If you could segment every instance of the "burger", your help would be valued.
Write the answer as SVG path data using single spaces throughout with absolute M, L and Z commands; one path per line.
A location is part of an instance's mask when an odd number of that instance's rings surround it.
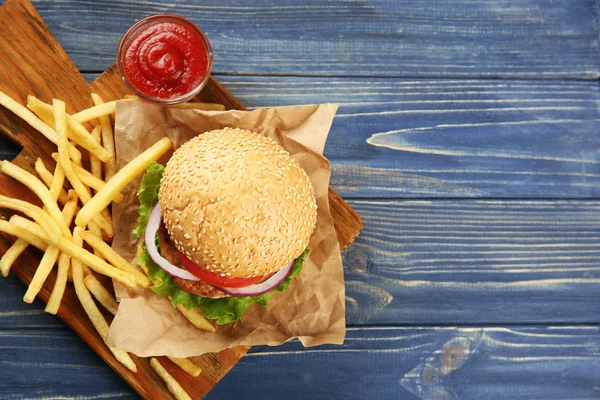
M 138 196 L 140 202 L 138 224 L 133 234 L 144 239 L 137 262 L 153 282 L 152 290 L 160 295 L 169 297 L 174 306 L 181 304 L 187 308 L 198 308 L 208 319 L 214 319 L 219 324 L 236 322 L 250 305 L 257 304 L 265 306 L 271 296 L 286 289 L 300 272 L 308 251 L 307 246 L 316 224 L 317 209 L 314 191 L 306 173 L 294 158 L 282 147 L 271 139 L 248 130 L 225 128 L 207 132 L 193 138 L 179 147 L 165 165 L 154 163 L 149 166 L 142 180 Z

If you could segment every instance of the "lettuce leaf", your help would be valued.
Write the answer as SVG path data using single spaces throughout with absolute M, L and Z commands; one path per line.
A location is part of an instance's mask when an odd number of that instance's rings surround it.
M 136 237 L 142 237 L 145 230 L 152 210 L 158 201 L 158 194 L 160 186 L 160 181 L 164 171 L 164 166 L 156 162 L 152 162 L 146 169 L 146 173 L 143 177 L 137 195 L 140 202 L 140 206 L 138 210 L 139 215 L 138 220 L 138 225 L 132 234 Z
M 159 295 L 171 297 L 172 306 L 180 304 L 189 309 L 194 308 L 200 308 L 206 318 L 215 319 L 219 325 L 232 323 L 240 319 L 247 308 L 254 304 L 265 306 L 270 298 L 277 292 L 287 290 L 293 278 L 299 275 L 309 250 L 307 249 L 296 259 L 291 273 L 282 283 L 272 290 L 259 296 L 237 297 L 229 297 L 218 299 L 204 298 L 181 290 L 172 277 L 152 260 L 144 245 L 143 251 L 138 255 L 137 264 L 146 266 L 148 278 L 155 283 L 149 288 Z M 143 236 L 148 220 L 151 211 L 158 201 L 158 192 L 164 167 L 154 161 L 148 168 L 142 180 L 138 196 L 140 201 L 138 225 L 133 234 L 139 237 Z

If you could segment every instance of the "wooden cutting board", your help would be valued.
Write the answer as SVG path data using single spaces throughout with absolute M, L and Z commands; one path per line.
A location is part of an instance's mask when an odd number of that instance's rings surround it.
M 0 89 L 22 104 L 26 104 L 26 96 L 31 94 L 46 102 L 58 97 L 67 103 L 69 113 L 73 113 L 93 105 L 89 95 L 91 91 L 98 92 L 106 101 L 119 98 L 129 93 L 114 65 L 89 86 L 28 0 L 8 0 L 0 8 Z M 73 287 L 68 285 L 58 316 L 77 333 L 80 337 L 145 399 L 173 399 L 171 395 L 149 365 L 149 359 L 133 357 L 139 372 L 133 373 L 120 364 L 108 350 L 90 322 L 79 303 Z M 248 347 L 240 347 L 202 356 L 199 363 L 204 372 L 197 378 L 192 378 L 166 359 L 159 357 L 159 361 L 180 383 L 193 398 L 202 398 L 226 374 L 247 351 Z M 39 157 L 53 170 L 55 164 L 50 155 L 57 147 L 9 111 L 0 106 L 0 131 L 7 138 L 23 148 L 14 163 L 33 173 L 34 161 Z M 362 222 L 358 214 L 331 189 L 329 195 L 332 214 L 342 250 L 346 248 L 362 230 Z M 198 100 L 224 104 L 229 109 L 246 109 L 243 105 L 221 86 L 212 76 Z M 28 285 L 42 256 L 40 252 L 30 247 L 13 267 L 12 272 Z M 4 174 L 0 174 L 0 194 L 39 203 L 29 190 Z M 42 301 L 47 302 L 56 277 L 52 273 L 38 296 Z M 0 235 L 0 254 L 4 253 L 14 240 Z M 8 218 L 10 214 L 0 211 L 3 218 Z

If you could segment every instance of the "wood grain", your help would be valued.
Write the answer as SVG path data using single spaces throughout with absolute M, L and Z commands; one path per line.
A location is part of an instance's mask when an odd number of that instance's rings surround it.
M 418 1 L 375 0 L 352 2 L 337 0 L 325 2 L 318 0 L 248 3 L 244 1 L 204 1 L 186 0 L 170 2 L 125 0 L 121 1 L 85 2 L 74 0 L 54 1 L 36 1 L 37 7 L 43 12 L 51 29 L 81 70 L 103 70 L 112 65 L 119 38 L 134 21 L 152 13 L 173 12 L 189 18 L 206 31 L 215 52 L 215 73 L 240 74 L 355 76 L 530 78 L 549 79 L 563 78 L 594 79 L 598 77 L 598 39 L 597 8 L 595 0 L 493 0 L 458 1 L 454 0 Z
M 11 78 L 0 82 L 0 89 L 24 104 L 27 94 L 32 94 L 44 101 L 49 101 L 54 97 L 60 98 L 72 107 L 70 113 L 91 106 L 90 88 L 66 54 L 52 36 L 32 5 L 26 0 L 8 0 L 0 9 L 0 75 Z M 132 373 L 116 360 L 98 335 L 82 309 L 72 287 L 67 287 L 58 315 L 102 358 L 145 399 L 173 398 L 151 369 L 147 359 L 133 357 L 138 369 L 137 373 Z M 214 385 L 246 352 L 246 347 L 222 350 L 218 355 L 210 354 L 200 357 L 198 361 L 204 372 L 198 377 L 193 379 L 164 359 L 159 360 L 193 398 L 202 398 Z M 50 154 L 56 149 L 53 145 L 11 113 L 5 110 L 0 115 L 0 129 L 11 140 L 22 147 L 22 152 L 14 159 L 14 163 L 32 171 L 36 157 L 44 159 L 48 166 L 52 164 Z M 92 88 L 107 100 L 112 99 L 115 93 L 124 94 L 124 86 L 114 66 L 99 78 Z M 201 95 L 203 100 L 223 102 L 230 108 L 244 107 L 213 78 Z M 31 281 L 40 257 L 38 252 L 31 250 L 22 255 L 12 270 L 20 279 L 27 283 Z M 345 247 L 361 230 L 354 230 L 362 224 L 360 217 L 351 210 L 341 210 L 336 216 L 356 216 L 355 220 L 342 224 L 338 221 L 337 228 L 345 232 L 341 237 L 348 241 L 340 244 Z M 0 189 L 3 194 L 18 198 L 31 199 L 33 194 L 3 174 L 0 178 Z M 55 279 L 53 274 L 38 296 L 45 303 L 48 299 Z M 350 208 L 333 191 L 334 206 Z M 5 252 L 11 241 L 3 236 L 0 245 L 0 253 Z
M 224 76 L 220 79 L 234 95 L 250 107 L 330 102 L 340 104 L 324 151 L 332 165 L 331 186 L 345 198 L 409 197 L 496 198 L 597 198 L 600 194 L 600 168 L 597 151 L 600 147 L 600 90 L 596 81 L 519 81 L 497 80 L 430 80 L 275 77 Z
M 597 372 L 600 368 L 600 326 L 423 327 L 372 327 L 349 328 L 345 345 L 303 349 L 299 343 L 291 342 L 277 348 L 256 347 L 208 394 L 207 399 L 278 399 L 285 393 L 285 399 L 298 400 L 309 398 L 322 399 L 399 399 L 406 400 L 437 399 L 536 399 L 553 400 L 597 398 Z M 99 362 L 73 334 L 66 330 L 23 330 L 18 332 L 4 331 L 0 338 L 0 344 L 3 354 L 0 365 L 3 371 L 2 387 L 20 395 L 2 397 L 9 399 L 25 398 L 45 400 L 54 398 L 137 399 L 135 393 Z M 36 351 L 35 376 L 31 376 L 31 351 Z M 26 386 L 22 377 L 29 375 Z
M 600 90 L 597 81 L 580 81 L 438 80 L 278 77 L 220 76 L 220 81 L 239 99 L 250 108 L 329 102 L 340 104 L 325 149 L 325 154 L 332 166 L 331 186 L 345 198 L 598 198 L 600 194 L 600 165 L 597 151 L 600 147 Z M 97 74 L 85 74 L 87 79 L 94 79 Z
M 413 324 L 440 325 L 471 324 L 486 325 L 505 324 L 600 323 L 600 296 L 598 292 L 600 281 L 600 204 L 596 201 L 526 201 L 423 200 L 419 201 L 379 200 L 352 200 L 350 204 L 365 220 L 365 230 L 343 254 L 346 289 L 346 308 L 347 324 L 354 326 L 377 324 Z M 19 285 L 3 284 L 0 280 L 0 291 L 11 297 L 0 302 L 0 306 L 11 311 L 5 315 L 0 314 L 0 330 L 14 326 L 55 326 L 54 321 L 27 314 L 30 309 L 20 304 L 23 290 Z
M 499 327 L 426 328 L 410 327 L 362 327 L 349 329 L 344 349 L 340 349 L 333 346 L 304 350 L 296 343 L 290 343 L 275 351 L 263 348 L 253 348 L 241 364 L 217 386 L 206 399 L 275 398 L 283 392 L 289 400 L 306 399 L 306 392 L 297 389 L 299 385 L 310 388 L 310 398 L 323 399 L 424 399 L 485 399 L 489 400 L 528 399 L 560 400 L 567 399 L 594 399 L 598 397 L 598 371 L 600 367 L 600 330 L 598 326 L 548 327 Z M 257 381 L 262 384 L 249 386 L 244 383 Z
M 595 201 L 480 201 L 457 200 L 406 201 L 357 200 L 350 203 L 365 219 L 365 229 L 354 244 L 344 253 L 344 258 L 349 324 L 443 324 L 554 323 L 598 323 L 600 268 L 598 261 L 600 254 L 600 204 Z

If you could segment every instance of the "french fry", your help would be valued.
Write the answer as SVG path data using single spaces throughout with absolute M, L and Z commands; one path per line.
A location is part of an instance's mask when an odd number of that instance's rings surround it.
M 100 239 L 103 239 L 102 232 L 99 226 L 92 221 L 90 221 L 89 225 L 88 223 L 88 228 L 91 233 L 95 236 Z M 98 250 L 94 249 L 94 254 L 99 257 L 104 259 L 102 255 Z
M 102 143 L 105 149 L 113 155 L 113 158 L 105 163 L 105 180 L 107 181 L 111 179 L 114 175 L 116 171 L 116 156 L 115 151 L 114 138 L 112 126 L 109 115 L 99 116 L 100 123 L 102 128 L 101 132 L 102 136 Z M 101 97 L 97 93 L 92 93 L 91 96 L 95 105 L 99 106 L 104 103 Z
M 73 280 L 77 296 L 86 313 L 102 339 L 105 340 L 108 334 L 109 326 L 104 317 L 96 305 L 84 282 L 84 276 L 82 263 L 78 260 L 74 259 L 72 260 Z M 127 352 L 115 348 L 109 347 L 115 358 L 133 372 L 137 372 L 137 367 Z M 73 233 L 75 246 L 82 246 L 83 242 L 81 234 L 81 228 L 76 227 Z
M 30 244 L 22 239 L 17 239 L 2 257 L 0 260 L 0 271 L 3 276 L 7 276 L 13 264 L 16 260 L 25 250 L 28 246 Z M 56 198 L 56 186 L 61 178 L 54 179 L 54 176 L 45 167 L 39 157 L 35 164 L 35 168 L 39 173 L 43 180 L 47 180 L 46 184 L 50 189 L 50 193 L 53 198 Z M 60 198 L 64 194 L 63 204 L 68 203 L 68 196 L 62 188 L 59 195 Z M 75 201 L 75 208 L 72 213 L 77 212 L 77 201 Z M 71 220 L 73 216 L 72 215 L 68 218 Z M 42 245 L 46 248 L 45 244 Z M 63 217 L 64 215 L 64 209 L 63 211 Z
M 190 323 L 199 329 L 211 332 L 216 332 L 215 328 L 213 327 L 199 311 L 195 309 L 188 309 L 184 306 L 182 304 L 178 304 L 176 307 L 184 317 L 186 317 Z
M 18 103 L 9 96 L 4 93 L 5 92 L 0 91 L 0 104 L 18 116 L 56 145 L 57 141 L 57 134 L 52 128 L 41 120 L 33 113 L 25 107 Z M 69 146 L 69 156 L 75 160 L 81 160 L 81 153 L 73 146 Z
M 83 123 L 104 116 L 108 116 L 115 113 L 116 109 L 116 101 L 112 101 L 110 102 L 98 104 L 94 106 L 81 111 L 77 113 L 72 115 L 73 119 L 79 123 Z
M 11 246 L 3 255 L 0 260 L 0 271 L 4 277 L 7 277 L 11 268 L 13 264 L 16 260 L 25 250 L 29 246 L 28 242 L 22 239 L 17 239 Z
M 44 226 L 44 230 L 52 237 L 56 239 L 61 236 L 61 232 L 49 215 L 40 208 L 28 202 L 0 195 L 0 207 L 18 211 L 26 215 L 36 221 L 40 226 Z
M 201 368 L 194 363 L 188 358 L 177 358 L 168 356 L 168 359 L 178 366 L 187 373 L 193 377 L 198 377 L 202 372 Z
M 41 260 L 39 265 L 37 268 L 33 278 L 29 285 L 27 290 L 22 300 L 27 303 L 32 303 L 39 292 L 49 274 L 57 260 L 59 255 L 59 249 L 53 246 L 48 246 L 48 247 Z
M 49 187 L 50 187 L 53 175 L 45 166 L 42 160 L 38 157 L 35 162 L 34 167 L 35 170 L 38 174 L 43 182 Z
M 35 169 L 43 183 L 50 189 L 52 185 L 53 175 L 50 171 L 47 170 L 42 160 L 38 158 L 35 164 Z M 67 192 L 63 187 L 60 191 L 58 199 L 60 203 L 64 205 L 68 200 Z
M 28 303 L 32 303 L 42 287 L 57 260 L 59 256 L 58 249 L 49 245 L 29 285 L 23 300 Z M 48 307 L 55 314 L 59 307 L 67 277 L 68 269 L 68 261 L 63 260 L 63 271 L 61 271 L 64 276 L 61 276 L 60 283 L 58 277 L 55 284 L 56 294 L 53 288 L 54 300 L 48 302 Z M 78 200 L 73 191 L 70 191 L 71 198 L 62 211 L 63 220 L 67 226 L 70 226 Z M 64 287 L 57 286 L 62 284 Z
M 104 187 L 105 183 L 103 180 L 96 177 L 91 173 L 80 166 L 72 162 L 73 169 L 82 182 L 86 185 L 98 191 L 103 187 Z M 122 200 L 122 195 L 121 198 Z
M 58 271 L 52 292 L 45 311 L 51 314 L 55 314 L 57 313 L 64 294 L 67 281 L 72 281 L 71 264 L 71 257 L 62 252 L 58 258 Z M 68 196 L 68 200 L 64 206 L 62 212 L 65 219 L 70 225 L 73 218 L 79 209 L 79 198 L 74 190 L 70 189 Z M 84 272 L 87 268 L 84 265 Z
M 139 285 L 143 287 L 150 287 L 151 282 L 147 276 L 139 270 L 133 266 L 115 251 L 105 242 L 89 231 L 82 232 L 83 240 L 88 243 L 93 249 L 98 251 L 110 264 L 134 276 Z
M 72 165 L 67 152 L 68 140 L 66 132 L 66 120 L 65 103 L 57 99 L 53 100 L 54 110 L 54 116 L 58 138 L 57 146 L 59 151 L 59 162 L 67 178 L 81 200 L 85 204 L 91 197 L 87 190 L 73 170 Z
M 78 196 L 74 190 L 69 190 L 68 195 L 68 201 L 64 206 L 62 211 L 63 217 L 66 224 L 70 225 L 77 211 L 78 205 Z
M 49 189 L 51 195 L 55 200 L 58 199 L 61 190 L 64 190 L 63 186 L 64 186 L 65 175 L 63 169 L 58 163 L 55 168 L 54 174 Z
M 150 163 L 158 159 L 172 147 L 172 143 L 170 139 L 166 138 L 162 138 L 152 146 L 136 157 L 115 174 L 115 176 L 86 204 L 82 208 L 78 214 L 75 221 L 76 225 L 80 227 L 84 227 L 102 210 L 106 208 L 128 183 L 145 170 Z
M 137 367 L 133 360 L 131 358 L 129 354 L 125 351 L 108 346 L 110 350 L 118 361 L 131 371 L 133 372 L 137 372 Z
M 64 236 L 70 238 L 71 234 L 68 228 L 64 223 L 61 212 L 55 200 L 50 193 L 49 189 L 38 179 L 28 172 L 6 160 L 0 161 L 0 171 L 1 171 L 19 181 L 25 185 L 37 195 L 42 201 L 48 212 L 61 231 Z
M 45 252 L 48 246 L 47 241 L 39 238 L 30 233 L 26 228 L 30 227 L 30 223 L 32 227 L 35 223 L 24 218 L 19 215 L 13 215 L 9 221 L 10 225 L 15 226 L 17 234 L 13 235 L 19 238 L 23 238 L 26 242 L 44 252 Z
M 95 223 L 105 234 L 107 238 L 112 238 L 114 235 L 114 229 L 112 223 L 112 218 L 108 209 L 105 209 L 100 212 L 100 216 L 95 218 L 94 220 L 90 221 L 90 223 Z M 88 226 L 89 228 L 89 223 Z
M 71 162 L 73 172 L 78 179 L 79 177 L 81 184 L 89 184 L 90 183 L 95 186 L 101 188 L 106 184 L 102 181 L 99 181 L 87 171 L 73 162 Z M 112 238 L 114 234 L 114 230 L 112 224 L 112 218 L 108 209 L 101 210 L 101 215 L 94 220 L 97 225 L 106 233 L 107 237 Z M 86 200 L 92 198 L 88 188 L 81 186 L 80 190 L 87 192 L 88 196 L 86 196 L 87 199 L 82 201 L 85 205 Z M 52 155 L 57 162 L 57 169 L 60 167 L 60 154 L 54 153 Z M 120 202 L 124 196 L 121 195 L 116 197 L 115 202 Z
M 100 141 L 96 141 L 86 128 L 67 114 L 67 124 L 69 131 L 73 133 L 73 137 L 71 140 L 85 148 L 91 153 L 103 162 L 107 162 L 113 158 L 113 156 L 101 146 Z
M 31 95 L 28 95 L 27 100 L 27 108 L 29 109 L 46 124 L 51 127 L 54 127 L 55 125 L 54 117 L 52 107 L 48 104 Z
M 99 226 L 92 221 L 90 221 L 89 225 L 88 223 L 88 228 L 91 233 L 95 236 L 100 239 L 103 239 L 102 232 Z M 94 255 L 95 253 L 98 257 L 103 258 L 102 254 L 96 250 L 94 248 Z
M 91 173 L 75 163 L 71 162 L 72 169 L 82 183 L 98 191 L 102 189 L 105 186 L 106 182 L 99 178 L 98 178 Z M 119 203 L 123 199 L 123 195 L 119 193 L 120 194 L 115 197 L 114 202 Z M 58 163 L 60 158 L 59 153 L 53 153 L 52 156 Z
M 93 274 L 88 274 L 84 280 L 84 282 L 88 290 L 105 309 L 114 315 L 117 313 L 118 305 L 117 301 Z
M 18 215 L 13 215 L 9 221 L 4 220 L 0 220 L 0 231 L 7 233 L 23 240 L 44 252 L 47 250 L 48 242 L 33 234 L 29 229 L 29 224 L 36 225 L 43 237 L 46 233 L 36 224 Z
M 100 159 L 105 162 L 112 158 L 111 154 L 106 151 L 100 144 L 99 142 L 95 141 L 86 128 L 82 124 L 78 122 L 71 116 L 65 112 L 66 124 L 68 128 L 67 133 L 67 137 L 75 143 L 86 149 Z M 56 117 L 53 113 L 53 106 L 43 102 L 33 96 L 28 96 L 28 107 L 38 114 L 44 115 L 44 119 L 50 121 L 54 120 L 54 125 L 56 125 Z M 81 157 L 77 158 L 70 157 L 77 163 L 80 163 Z M 58 144 L 58 135 L 57 140 L 54 144 Z M 51 113 L 54 117 L 49 117 Z
M 191 398 L 184 390 L 181 386 L 166 370 L 159 362 L 156 358 L 151 358 L 150 364 L 155 371 L 163 381 L 166 385 L 169 390 L 177 400 L 191 400 Z
M 57 246 L 62 251 L 70 255 L 72 258 L 85 263 L 90 268 L 95 271 L 118 281 L 129 287 L 137 287 L 135 277 L 134 277 L 112 266 L 86 250 L 76 246 L 70 241 L 63 238 L 62 237 Z
M 83 266 L 80 260 L 72 259 L 72 265 L 73 281 L 77 295 L 83 307 L 97 331 L 103 339 L 107 336 L 109 327 L 104 318 L 95 304 L 84 283 L 83 270 Z M 76 227 L 73 233 L 74 243 L 76 246 L 83 247 L 83 241 L 80 230 Z
M 102 178 L 102 163 L 97 157 L 90 153 L 90 170 L 93 176 L 101 180 Z M 91 134 L 95 141 L 101 144 L 101 135 L 102 125 L 96 125 L 92 130 Z M 113 160 L 114 162 L 114 155 Z
M 66 151 L 68 140 L 66 134 L 66 126 L 65 119 L 66 115 L 64 102 L 55 99 L 53 102 L 55 114 L 54 116 L 57 129 L 58 138 L 59 160 L 67 178 L 71 184 L 84 205 L 89 202 L 92 198 L 88 188 L 85 187 L 74 171 L 70 160 Z M 110 235 L 108 236 L 112 236 L 113 230 L 111 219 L 104 217 L 96 213 L 93 217 L 94 221 Z M 102 219 L 107 218 L 108 222 Z M 103 211 L 103 209 L 98 211 Z
M 45 312 L 55 315 L 60 307 L 61 302 L 66 288 L 66 283 L 68 279 L 68 274 L 70 266 L 71 259 L 66 253 L 60 253 L 58 261 L 58 266 L 57 277 L 50 297 L 45 308 Z
M 118 281 L 129 287 L 137 287 L 135 277 L 113 266 L 81 247 L 77 245 L 72 241 L 63 237 L 53 244 L 46 233 L 35 223 L 17 215 L 11 217 L 11 223 L 2 224 L 4 221 L 0 220 L 0 231 L 22 238 L 33 244 L 27 239 L 31 236 L 24 236 L 22 230 L 40 240 L 53 245 L 63 252 L 99 273 L 105 275 Z
M 98 216 L 88 224 L 88 228 L 94 222 L 105 234 L 106 238 L 112 238 L 114 235 L 114 229 L 112 223 L 112 218 L 110 213 L 108 209 L 104 209 L 100 212 L 100 216 Z
M 112 159 L 112 155 L 101 146 L 99 142 L 95 141 L 88 130 L 82 125 L 67 114 L 67 120 L 68 132 L 70 133 L 69 138 L 74 142 L 87 149 L 91 153 L 103 162 L 106 162 Z

